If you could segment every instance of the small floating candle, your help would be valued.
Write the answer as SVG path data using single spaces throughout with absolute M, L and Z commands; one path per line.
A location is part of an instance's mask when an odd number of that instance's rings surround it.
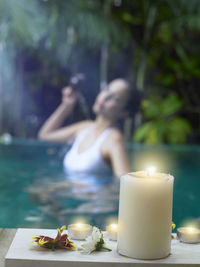
M 106 227 L 107 235 L 108 235 L 110 240 L 116 241 L 117 240 L 118 226 L 117 224 L 111 224 Z
M 68 226 L 68 234 L 70 238 L 78 240 L 83 240 L 85 239 L 91 234 L 92 230 L 92 226 L 88 224 L 78 223 L 74 224 L 72 224 Z
M 200 241 L 200 229 L 198 229 L 194 227 L 181 227 L 177 229 L 177 237 L 181 242 L 188 243 L 199 243 Z

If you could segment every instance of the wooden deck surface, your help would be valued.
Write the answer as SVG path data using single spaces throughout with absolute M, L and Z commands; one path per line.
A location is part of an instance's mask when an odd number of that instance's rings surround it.
M 8 250 L 12 241 L 17 230 L 18 229 L 0 229 L 0 267 L 5 267 L 5 257 Z

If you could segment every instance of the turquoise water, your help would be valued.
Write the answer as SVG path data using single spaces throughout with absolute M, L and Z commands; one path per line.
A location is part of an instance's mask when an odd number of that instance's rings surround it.
M 32 140 L 14 140 L 10 145 L 0 144 L 0 213 L 0 227 L 22 227 L 55 228 L 64 224 L 68 224 L 78 220 L 84 221 L 104 228 L 108 221 L 113 220 L 117 217 L 118 205 L 119 182 L 110 176 L 101 177 L 103 175 L 93 176 L 70 177 L 63 171 L 62 161 L 63 157 L 67 150 L 64 146 L 51 145 Z M 149 146 L 134 144 L 128 146 L 132 167 L 134 171 L 144 169 L 147 165 L 152 164 L 156 165 L 159 170 L 170 173 L 175 177 L 174 190 L 173 213 L 173 219 L 178 226 L 182 225 L 190 221 L 198 220 L 200 216 L 200 147 L 196 146 Z

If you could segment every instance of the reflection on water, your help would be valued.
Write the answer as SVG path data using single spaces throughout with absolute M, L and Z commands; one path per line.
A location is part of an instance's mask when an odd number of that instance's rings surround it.
M 105 218 L 113 214 L 117 214 L 118 208 L 119 185 L 119 181 L 111 176 L 102 176 L 96 175 L 89 176 L 85 174 L 71 174 L 67 176 L 64 172 L 60 172 L 60 174 L 53 177 L 58 181 L 53 181 L 52 176 L 40 176 L 38 180 L 38 175 L 33 179 L 33 183 L 25 189 L 29 196 L 29 201 L 37 206 L 42 214 L 42 218 L 36 214 L 25 218 L 26 221 L 32 219 L 32 223 L 37 223 L 41 227 L 44 223 L 53 227 L 58 227 L 55 225 L 70 224 L 79 219 L 80 217 L 90 223 L 101 226 L 106 223 Z M 38 218 L 38 220 L 34 218 Z
M 62 163 L 66 148 L 52 145 L 47 145 L 34 141 L 19 141 L 15 140 L 11 145 L 0 145 L 0 188 L 1 192 L 0 197 L 0 211 L 1 209 L 0 224 L 1 227 L 25 227 L 54 228 L 65 224 L 69 224 L 81 218 L 90 223 L 104 227 L 106 221 L 110 216 L 117 215 L 118 205 L 119 185 L 119 181 L 113 178 L 111 174 L 106 175 L 100 174 L 96 175 L 74 174 L 65 174 Z
M 118 209 L 119 187 L 119 180 L 113 178 L 112 175 L 105 175 L 101 174 L 95 175 L 73 174 L 67 175 L 64 172 L 62 163 L 66 148 L 52 145 L 47 145 L 34 141 L 21 141 L 15 140 L 9 145 L 0 145 L 0 209 L 1 213 L 0 220 L 0 227 L 18 227 L 53 228 L 79 220 L 102 227 L 104 230 L 107 223 L 113 215 L 116 219 Z M 193 219 L 197 221 L 200 216 L 200 196 L 199 192 L 200 184 L 200 148 L 190 147 L 176 147 L 172 146 L 156 147 L 139 146 L 135 145 L 130 148 L 130 157 L 134 171 L 142 168 L 150 158 L 153 164 L 159 163 L 156 169 L 171 173 L 175 176 L 173 214 L 173 219 L 178 226 Z
M 80 214 L 85 215 L 89 215 L 111 213 L 116 213 L 118 209 L 119 187 L 119 181 L 111 176 L 103 176 L 95 175 L 89 176 L 86 174 L 72 174 L 67 177 L 65 176 L 64 181 L 60 181 L 56 183 L 52 183 L 51 179 L 46 178 L 44 183 L 41 184 L 41 179 L 39 182 L 36 178 L 36 182 L 27 189 L 30 195 L 31 200 L 39 206 L 43 206 L 43 210 L 47 213 L 52 213 L 58 217 L 62 221 L 64 221 L 66 215 Z

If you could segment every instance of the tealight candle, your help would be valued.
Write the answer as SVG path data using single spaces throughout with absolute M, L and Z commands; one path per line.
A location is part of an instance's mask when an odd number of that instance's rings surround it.
M 117 224 L 111 224 L 106 227 L 107 235 L 108 235 L 110 240 L 116 241 L 117 240 L 118 226 Z
M 78 223 L 74 224 L 72 224 L 68 226 L 68 234 L 70 238 L 78 240 L 83 240 L 85 239 L 91 234 L 92 230 L 92 226 L 88 224 Z
M 200 241 L 200 229 L 199 229 L 192 227 L 181 227 L 177 229 L 177 237 L 181 242 L 188 243 L 199 243 Z
M 168 174 L 156 172 L 155 168 L 151 168 L 146 171 L 141 171 L 125 174 L 120 179 L 120 193 L 119 204 L 118 231 L 117 248 L 119 253 L 126 256 L 139 259 L 157 259 L 166 257 L 170 254 L 171 246 L 171 236 L 172 214 L 173 183 L 174 177 Z

